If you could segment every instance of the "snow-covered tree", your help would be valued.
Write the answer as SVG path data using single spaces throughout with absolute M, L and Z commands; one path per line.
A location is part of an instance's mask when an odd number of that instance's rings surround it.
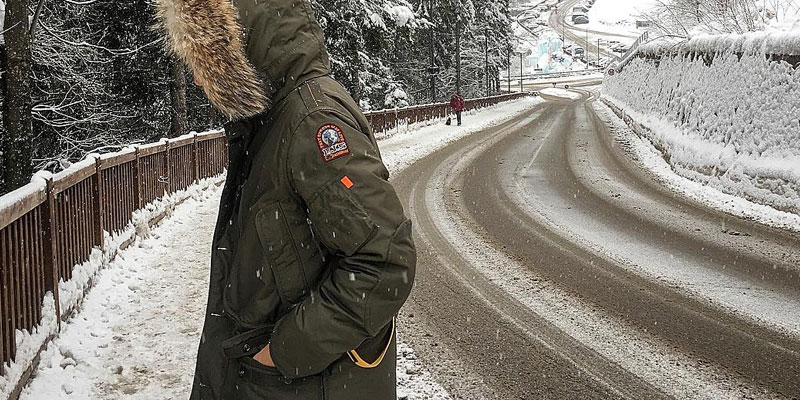
M 781 24 L 787 17 L 796 19 L 800 13 L 800 2 L 795 0 L 657 0 L 651 11 L 647 12 L 644 16 L 652 22 L 654 26 L 664 34 L 682 37 L 689 37 L 695 34 L 706 33 L 710 34 L 741 33 L 762 30 L 772 25 Z
M 326 38 L 326 43 L 331 59 L 334 77 L 342 83 L 362 106 L 367 109 L 401 106 L 406 105 L 400 92 L 404 92 L 404 85 L 398 81 L 392 68 L 393 60 L 397 54 L 398 46 L 411 39 L 411 35 L 418 26 L 417 17 L 412 10 L 412 6 L 404 0 L 381 0 L 368 2 L 349 0 L 314 0 L 315 9 Z

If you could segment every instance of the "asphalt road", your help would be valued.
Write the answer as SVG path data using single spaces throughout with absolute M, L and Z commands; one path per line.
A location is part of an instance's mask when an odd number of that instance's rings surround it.
M 402 315 L 402 334 L 455 398 L 554 399 L 707 397 L 706 382 L 722 387 L 727 397 L 800 398 L 800 340 L 797 335 L 736 310 L 737 299 L 723 306 L 702 295 L 708 291 L 731 289 L 727 281 L 744 282 L 742 290 L 771 294 L 777 308 L 788 305 L 780 299 L 800 300 L 800 237 L 713 211 L 667 191 L 631 163 L 591 105 L 593 92 L 579 89 L 584 99 L 575 101 L 552 98 L 527 113 L 459 141 L 424 158 L 392 179 L 413 220 L 419 257 L 416 287 Z M 606 351 L 610 344 L 593 342 L 582 331 L 600 331 L 606 323 L 634 341 L 630 349 L 654 347 L 653 354 L 680 357 L 682 364 L 639 369 L 635 354 Z M 654 275 L 635 265 L 672 270 L 691 269 L 699 277 L 714 276 L 720 287 L 691 288 Z M 576 303 L 597 317 L 591 326 L 578 317 L 559 322 L 551 315 L 569 311 Z M 525 300 L 526 296 L 538 296 L 542 303 L 553 302 L 555 312 L 543 312 L 540 303 Z M 513 264 L 521 268 L 518 276 L 503 269 Z M 561 293 L 565 297 L 549 299 L 547 293 Z

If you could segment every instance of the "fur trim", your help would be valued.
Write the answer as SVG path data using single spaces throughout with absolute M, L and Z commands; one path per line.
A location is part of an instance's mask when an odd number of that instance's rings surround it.
M 270 104 L 264 83 L 246 56 L 241 38 L 242 28 L 238 21 L 238 12 L 230 0 L 158 0 L 158 14 L 162 29 L 167 37 L 167 47 L 190 67 L 197 81 L 201 84 L 208 99 L 214 106 L 229 118 L 236 119 L 256 115 L 269 108 Z

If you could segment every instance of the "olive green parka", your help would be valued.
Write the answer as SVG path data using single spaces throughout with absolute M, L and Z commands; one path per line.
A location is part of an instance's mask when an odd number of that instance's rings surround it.
M 197 360 L 191 399 L 396 399 L 394 318 L 411 291 L 416 259 L 410 224 L 392 187 L 368 122 L 348 93 L 332 77 L 321 31 L 307 0 L 237 0 L 233 2 L 245 34 L 240 43 L 249 63 L 263 83 L 263 93 L 241 88 L 244 107 L 228 102 L 228 115 L 249 116 L 263 94 L 264 111 L 226 124 L 230 160 L 213 243 L 208 304 Z M 184 0 L 174 9 L 225 6 L 225 0 Z M 251 358 L 269 343 L 276 368 L 263 366 Z M 214 80 L 212 72 L 201 71 L 205 85 L 227 85 L 227 79 Z M 211 58 L 201 68 L 223 71 L 236 66 L 215 66 Z M 205 88 L 207 93 L 224 93 L 225 88 Z M 234 85 L 245 78 L 229 79 Z

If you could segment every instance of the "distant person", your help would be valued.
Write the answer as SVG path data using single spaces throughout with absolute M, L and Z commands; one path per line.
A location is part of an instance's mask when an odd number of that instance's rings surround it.
M 462 122 L 462 112 L 464 108 L 464 98 L 457 94 L 453 93 L 450 100 L 450 105 L 457 118 L 457 123 L 459 127 Z

